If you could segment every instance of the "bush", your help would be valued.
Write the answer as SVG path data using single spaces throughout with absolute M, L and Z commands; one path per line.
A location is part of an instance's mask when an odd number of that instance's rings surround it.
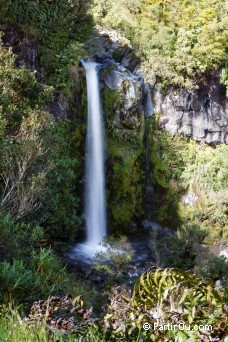
M 202 249 L 202 242 L 206 235 L 205 231 L 201 229 L 196 225 L 183 225 L 177 230 L 177 234 L 172 236 L 168 236 L 161 239 L 157 241 L 157 236 L 156 231 L 151 233 L 150 247 L 152 251 L 152 257 L 154 257 L 157 265 L 164 267 L 177 267 L 181 268 L 185 270 L 191 269 L 195 263 L 195 259 L 197 255 Z
M 98 261 L 95 267 L 97 271 L 104 271 L 113 277 L 113 276 L 118 277 L 123 273 L 128 266 L 131 260 L 132 254 L 131 246 L 128 241 L 126 236 L 120 236 L 120 238 L 116 238 L 112 236 L 103 239 L 101 245 L 104 250 L 96 254 Z
M 15 304 L 24 303 L 28 303 L 38 297 L 45 297 L 51 294 L 57 293 L 58 294 L 67 282 L 67 275 L 59 260 L 54 256 L 50 249 L 42 249 L 37 252 L 33 251 L 31 256 L 27 260 L 27 262 L 22 259 L 14 260 L 10 263 L 6 261 L 0 263 L 0 284 L 2 303 L 8 303 L 13 301 Z
M 109 0 L 105 2 L 95 1 L 94 12 L 94 17 L 98 24 L 102 23 L 104 26 L 113 28 L 121 32 L 130 42 L 134 49 L 141 58 L 143 66 L 148 78 L 154 80 L 160 80 L 163 86 L 171 84 L 192 89 L 197 86 L 201 77 L 198 76 L 204 74 L 209 70 L 218 69 L 221 65 L 223 68 L 222 81 L 225 83 L 227 79 L 225 71 L 227 57 L 226 56 L 226 42 L 227 38 L 226 29 L 226 20 L 223 14 L 225 11 L 225 3 L 221 0 L 214 2 L 202 0 L 184 1 L 179 0 L 174 2 L 166 0 L 162 1 L 158 0 L 130 1 L 123 2 L 122 0 L 113 1 Z
M 52 88 L 44 86 L 38 83 L 33 72 L 30 71 L 23 67 L 16 68 L 15 65 L 16 56 L 12 53 L 12 49 L 3 48 L 0 35 L 0 108 L 1 120 L 5 118 L 7 129 L 11 132 L 18 129 L 23 119 L 28 117 L 31 112 L 39 112 L 39 109 L 48 101 L 52 100 Z
M 6 260 L 11 262 L 14 259 L 19 259 L 23 258 L 27 259 L 31 254 L 34 248 L 39 248 L 45 241 L 45 237 L 44 230 L 38 226 L 34 226 L 30 224 L 20 223 L 14 221 L 9 214 L 5 215 L 0 213 L 0 238 L 1 244 L 2 254 Z
M 108 312 L 104 319 L 105 324 L 106 340 L 116 340 L 133 341 L 137 340 L 148 341 L 160 341 L 164 340 L 172 341 L 176 340 L 187 341 L 190 339 L 199 340 L 215 338 L 223 340 L 226 334 L 225 329 L 225 319 L 226 313 L 224 308 L 225 300 L 224 293 L 215 290 L 213 283 L 200 278 L 193 274 L 177 269 L 151 269 L 141 275 L 140 280 L 135 284 L 132 298 L 126 290 L 119 293 L 116 291 L 112 297 Z M 164 324 L 168 324 L 173 325 L 183 324 L 188 328 L 182 329 L 165 329 Z M 206 324 L 211 326 L 211 330 L 193 330 L 195 324 L 197 325 Z M 149 330 L 143 329 L 144 322 L 150 326 Z M 154 328 L 156 322 L 158 329 Z
M 0 272 L 1 302 L 8 303 L 14 301 L 18 303 L 22 302 L 26 300 L 30 297 L 31 298 L 37 292 L 38 286 L 36 276 L 32 271 L 27 269 L 22 260 L 13 260 L 12 265 L 6 261 L 0 264 Z
M 227 261 L 224 257 L 220 257 L 212 255 L 213 254 L 207 253 L 209 254 L 204 255 L 204 257 L 200 264 L 198 263 L 197 262 L 194 268 L 194 271 L 201 276 L 215 280 L 220 280 L 225 283 L 226 287 L 228 284 L 228 265 Z
M 61 263 L 61 261 L 55 256 L 50 248 L 49 249 L 45 248 L 41 248 L 38 252 L 33 251 L 31 257 L 29 261 L 29 266 L 37 276 L 43 294 L 58 293 L 62 289 L 65 284 L 66 286 L 67 279 L 67 275 L 65 269 Z

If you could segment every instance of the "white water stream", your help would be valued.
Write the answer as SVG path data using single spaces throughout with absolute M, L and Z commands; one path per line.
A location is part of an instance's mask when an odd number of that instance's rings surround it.
M 99 244 L 106 235 L 106 211 L 105 188 L 104 152 L 103 143 L 104 145 L 103 117 L 101 108 L 100 97 L 98 73 L 98 64 L 93 62 L 81 61 L 86 71 L 87 92 L 88 114 L 87 124 L 86 157 L 86 170 L 85 203 L 86 225 L 86 242 L 76 245 L 71 256 L 77 255 L 83 259 L 94 257 L 97 251 L 101 250 L 102 248 Z
M 101 108 L 97 64 L 93 62 L 83 62 L 83 65 L 86 71 L 87 89 L 88 113 L 87 136 L 86 170 L 86 200 L 85 204 L 86 212 L 86 228 L 87 236 L 86 243 L 92 249 L 96 249 L 98 245 L 106 234 L 106 216 L 105 193 L 105 182 L 104 159 L 104 155 L 103 144 L 104 140 L 103 125 L 103 117 Z

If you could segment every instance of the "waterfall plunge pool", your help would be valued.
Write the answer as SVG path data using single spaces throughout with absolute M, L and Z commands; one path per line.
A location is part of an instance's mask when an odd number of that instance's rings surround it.
M 91 244 L 86 244 L 86 241 L 81 243 L 75 243 L 70 246 L 70 252 L 66 253 L 64 258 L 66 262 L 75 266 L 80 265 L 87 265 L 95 263 L 97 259 L 96 254 L 100 252 L 106 252 L 106 248 L 98 244 L 95 248 L 91 248 Z M 129 243 L 131 244 L 132 256 L 131 264 L 144 264 L 148 262 L 152 262 L 151 254 L 150 249 L 148 243 L 148 233 L 145 231 L 145 235 L 135 236 L 129 236 L 128 239 Z

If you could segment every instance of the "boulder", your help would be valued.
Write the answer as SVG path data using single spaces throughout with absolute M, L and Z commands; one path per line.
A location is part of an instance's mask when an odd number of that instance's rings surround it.
M 121 65 L 112 61 L 108 64 L 104 64 L 101 68 L 100 79 L 101 84 L 101 88 L 107 87 L 110 89 L 117 91 L 118 96 L 120 100 L 121 106 L 118 102 L 117 108 L 113 108 L 115 114 L 113 117 L 113 121 L 116 127 L 120 128 L 135 129 L 139 126 L 139 115 L 142 110 L 142 91 L 141 82 L 139 78 L 131 73 L 130 71 Z

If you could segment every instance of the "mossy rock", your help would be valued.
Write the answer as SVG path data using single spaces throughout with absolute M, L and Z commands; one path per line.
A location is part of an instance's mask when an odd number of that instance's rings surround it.
M 130 119 L 126 119 L 122 121 L 122 123 L 123 127 L 124 127 L 128 129 L 135 130 L 137 127 L 137 120 L 136 122 L 135 118 L 128 118 Z

